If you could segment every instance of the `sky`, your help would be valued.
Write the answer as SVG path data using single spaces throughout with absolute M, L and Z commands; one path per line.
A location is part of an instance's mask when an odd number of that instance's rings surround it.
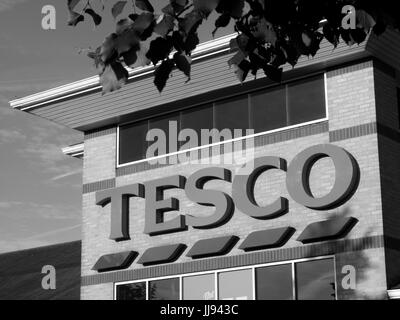
M 95 48 L 101 44 L 104 38 L 114 30 L 115 22 L 109 12 L 114 0 L 104 0 L 106 4 L 105 16 L 102 25 L 95 29 L 89 17 L 75 28 L 67 26 L 68 17 L 67 0 L 0 0 L 0 253 L 15 251 L 81 239 L 81 202 L 82 180 L 82 160 L 71 158 L 63 155 L 60 148 L 83 141 L 83 134 L 79 132 L 20 111 L 12 110 L 9 105 L 10 100 L 25 96 L 95 75 L 91 62 L 84 54 L 79 54 L 80 49 Z M 56 9 L 56 30 L 42 30 L 42 8 L 46 5 L 53 5 Z M 209 40 L 213 17 L 209 17 L 211 21 L 201 27 L 201 41 Z M 169 0 L 152 0 L 156 11 L 164 6 Z M 217 37 L 232 32 L 231 28 L 217 33 Z M 121 17 L 130 13 L 131 7 L 127 6 Z

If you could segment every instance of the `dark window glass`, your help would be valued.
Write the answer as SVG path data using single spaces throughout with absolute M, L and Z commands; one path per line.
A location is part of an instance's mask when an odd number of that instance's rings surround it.
M 253 287 L 252 270 L 250 269 L 245 270 L 225 272 L 218 274 L 218 284 L 219 300 L 253 300 Z
M 116 289 L 117 290 L 116 295 L 116 299 L 119 300 L 146 300 L 146 284 L 147 283 L 143 282 L 142 283 L 138 283 L 122 285 L 118 285 Z
M 305 122 L 321 119 L 326 116 L 325 103 L 325 93 L 323 76 L 318 76 L 316 77 L 296 82 L 288 85 L 288 106 L 289 124 L 293 125 Z
M 180 297 L 179 292 L 179 281 L 178 277 L 173 279 L 160 280 L 149 282 L 149 300 L 179 300 Z
M 196 131 L 198 139 L 198 146 L 202 145 L 201 144 L 201 130 L 204 129 L 210 130 L 214 128 L 213 123 L 213 106 L 212 104 L 204 106 L 198 108 L 187 110 L 182 112 L 181 119 L 181 129 L 191 129 Z M 186 143 L 187 142 L 183 142 L 182 145 Z M 210 144 L 210 142 L 204 144 Z
M 258 133 L 272 130 L 287 126 L 286 96 L 285 87 L 280 87 L 275 89 L 258 93 L 251 95 L 251 110 L 252 122 L 255 133 Z
M 148 145 L 146 140 L 146 136 L 148 131 L 148 121 L 139 122 L 120 127 L 119 140 L 119 163 L 123 164 L 136 161 L 141 160 L 145 158 Z
M 174 146 L 169 144 L 170 140 L 169 137 L 170 131 L 170 127 L 176 126 L 176 133 L 173 129 L 170 134 L 172 134 L 171 139 L 174 143 L 177 143 L 177 135 L 180 130 L 180 113 L 174 113 L 165 116 L 161 116 L 150 120 L 149 129 L 159 129 L 163 131 L 165 135 L 166 141 L 166 152 L 161 152 L 159 149 L 154 156 L 160 156 L 166 154 L 175 152 L 179 149 L 178 145 Z M 150 140 L 149 145 L 156 143 L 156 141 L 152 142 Z
M 207 275 L 203 275 L 183 278 L 183 300 L 215 300 L 215 274 L 209 274 Z
M 296 264 L 296 266 L 297 300 L 335 300 L 335 287 L 334 264 L 332 259 L 325 259 L 327 260 L 322 260 L 299 263 Z
M 261 268 L 256 269 L 256 294 L 257 300 L 293 300 L 292 266 L 291 263 L 286 265 L 283 265 Z
M 398 113 L 399 127 L 400 129 L 400 88 L 397 88 L 397 99 Z
M 224 129 L 228 129 L 232 130 L 232 136 L 234 129 L 242 129 L 242 130 L 250 129 L 249 118 L 248 98 L 247 94 L 236 98 L 222 101 L 215 104 L 215 124 L 217 129 L 221 131 Z M 243 134 L 246 132 L 243 130 Z

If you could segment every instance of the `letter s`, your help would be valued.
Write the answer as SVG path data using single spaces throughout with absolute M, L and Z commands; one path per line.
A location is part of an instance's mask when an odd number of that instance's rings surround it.
M 212 228 L 217 227 L 227 222 L 231 217 L 234 210 L 234 206 L 232 198 L 223 192 L 211 190 L 204 190 L 204 185 L 208 182 L 214 180 L 221 180 L 231 182 L 232 178 L 231 171 L 227 169 L 214 167 L 215 168 L 208 168 L 200 170 L 190 176 L 187 182 L 185 190 L 187 197 L 192 201 L 205 206 L 213 206 L 216 208 L 213 215 L 205 217 L 196 217 L 188 215 L 186 217 L 186 221 L 189 226 L 200 229 Z

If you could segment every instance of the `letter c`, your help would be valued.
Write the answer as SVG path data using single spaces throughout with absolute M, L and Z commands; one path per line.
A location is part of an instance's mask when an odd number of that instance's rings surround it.
M 288 200 L 281 197 L 271 204 L 265 207 L 259 207 L 256 202 L 254 194 L 254 187 L 257 179 L 262 173 L 272 169 L 278 169 L 286 171 L 286 161 L 278 157 L 268 157 L 259 158 L 254 160 L 254 169 L 251 175 L 247 175 L 248 169 L 251 164 L 247 164 L 240 169 L 233 182 L 233 190 L 232 192 L 236 207 L 242 212 L 254 218 L 261 219 L 273 219 L 288 212 Z
M 311 209 L 318 210 L 330 210 L 339 207 L 352 197 L 358 186 L 360 175 L 359 167 L 353 156 L 345 150 L 337 146 L 327 144 L 310 147 L 298 154 L 291 163 L 288 169 L 287 180 L 287 189 L 291 197 L 297 202 Z M 321 198 L 314 198 L 310 189 L 309 176 L 312 168 L 317 161 L 326 157 L 330 157 L 334 164 L 336 175 L 334 186 L 329 194 Z

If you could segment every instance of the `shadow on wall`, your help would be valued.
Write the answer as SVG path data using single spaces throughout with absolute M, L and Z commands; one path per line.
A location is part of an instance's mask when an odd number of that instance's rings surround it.
M 316 257 L 329 254 L 335 254 L 336 260 L 336 275 L 337 295 L 339 300 L 378 300 L 387 299 L 385 268 L 383 248 L 377 249 L 369 249 L 365 250 L 365 247 L 372 247 L 373 243 L 372 238 L 374 227 L 369 227 L 362 235 L 357 237 L 364 240 L 353 243 L 346 241 L 353 230 L 357 230 L 358 224 L 356 224 L 354 228 L 350 230 L 345 230 L 341 236 L 340 244 L 336 246 L 335 242 L 326 242 L 324 248 L 314 245 L 306 246 L 306 257 Z M 353 216 L 351 208 L 347 207 L 339 211 L 333 212 L 327 220 L 333 220 L 339 218 L 349 218 Z M 356 273 L 348 272 L 349 268 L 343 267 L 354 267 Z M 329 248 L 328 251 L 320 252 L 325 248 Z M 355 281 L 351 282 L 353 278 Z

